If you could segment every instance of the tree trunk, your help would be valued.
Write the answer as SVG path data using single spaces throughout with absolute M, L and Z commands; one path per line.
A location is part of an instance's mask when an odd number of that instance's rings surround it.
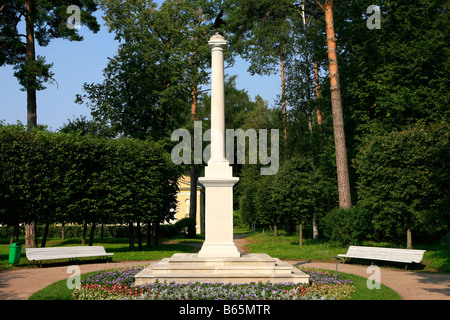
M 410 228 L 408 228 L 407 231 L 407 249 L 413 249 L 412 242 L 412 233 Z
M 278 225 L 274 224 L 274 236 L 277 237 L 278 235 L 277 230 L 277 226 Z
M 324 5 L 320 5 L 325 14 L 327 40 L 330 80 L 331 99 L 333 119 L 333 123 L 335 146 L 337 173 L 339 197 L 339 208 L 351 208 L 351 197 L 346 149 L 343 114 L 340 87 L 336 45 L 337 40 L 335 36 L 333 16 L 333 0 L 326 0 Z
M 141 221 L 137 220 L 137 231 L 138 247 L 138 251 L 142 251 L 142 235 L 141 231 L 140 222 Z
M 194 165 L 191 169 L 190 178 L 190 198 L 189 217 L 197 222 L 196 216 L 197 210 L 197 188 L 198 176 L 197 171 Z M 197 81 L 195 78 L 192 93 L 191 92 L 193 101 L 192 102 L 191 112 L 192 120 L 195 121 L 197 120 L 197 96 L 198 92 L 197 85 Z M 190 238 L 195 238 L 196 234 L 195 225 L 192 231 L 192 227 L 188 232 Z M 195 136 L 194 139 L 195 142 Z
M 129 233 L 129 251 L 134 251 L 134 235 L 133 226 L 133 222 L 129 222 L 129 227 L 128 225 Z
M 150 248 L 151 248 L 152 229 L 152 225 L 150 221 L 148 221 L 147 224 L 147 247 Z
M 302 223 L 300 223 L 299 226 L 299 246 L 302 246 L 303 244 L 303 230 Z
M 34 3 L 30 0 L 25 1 L 26 17 L 26 60 L 35 60 L 35 46 L 34 31 L 33 10 L 34 12 L 33 4 Z M 29 130 L 37 126 L 36 107 L 36 91 L 32 88 L 27 88 L 27 124 Z M 36 229 L 36 225 L 34 221 L 26 223 L 25 228 L 25 248 L 33 248 L 37 247 Z M 36 82 L 32 79 L 28 79 L 27 86 L 31 83 Z
M 159 222 L 157 221 L 155 221 L 154 226 L 154 244 L 157 245 L 159 244 Z
M 319 101 L 320 97 L 320 90 L 319 79 L 318 62 L 319 61 L 315 60 L 314 65 L 314 72 L 315 86 L 315 90 L 317 110 L 316 112 L 317 114 L 317 122 L 320 130 L 322 127 L 322 114 Z
M 37 247 L 37 243 L 36 226 L 35 222 L 30 222 L 32 223 L 26 223 L 25 226 L 25 247 L 28 248 L 35 248 Z
M 193 84 L 191 95 L 193 100 L 192 101 L 191 112 L 192 118 L 194 121 L 197 120 L 197 97 L 198 91 L 196 82 L 194 80 L 194 86 Z
M 13 232 L 10 238 L 10 244 L 11 244 L 18 241 L 19 237 L 19 224 L 17 223 L 15 223 L 13 228 Z
M 65 238 L 65 223 L 62 223 L 61 228 L 61 240 L 63 240 L 64 242 Z
M 41 242 L 41 246 L 43 249 L 46 245 L 46 243 L 48 236 L 49 230 L 49 226 L 50 222 L 48 220 L 45 225 L 43 236 Z
M 195 221 L 196 223 L 197 219 L 196 220 L 197 212 L 197 189 L 198 175 L 195 167 L 194 165 L 191 169 L 190 180 L 190 202 L 189 217 Z M 189 228 L 188 232 L 189 238 L 195 238 L 196 236 L 196 227 L 194 226 L 193 228 Z
M 93 221 L 90 229 L 89 246 L 93 246 L 94 242 L 95 234 L 96 223 L 94 222 Z
M 34 4 L 32 0 L 25 0 L 26 14 L 26 60 L 30 61 L 35 61 L 35 43 L 33 13 L 34 9 L 33 6 Z M 36 100 L 36 92 L 34 88 L 27 88 L 27 123 L 29 129 L 33 128 L 37 126 L 37 115 L 36 111 L 37 107 Z M 33 79 L 27 79 L 27 87 L 31 83 L 36 83 L 35 75 Z
M 318 213 L 314 212 L 313 217 L 313 238 L 314 240 L 318 240 L 319 237 L 318 224 L 317 214 Z
M 285 142 L 287 139 L 287 105 L 286 101 L 285 84 L 285 73 L 284 62 L 285 62 L 283 50 L 280 50 L 280 54 L 281 72 L 281 79 L 282 99 L 282 103 L 283 123 L 284 134 Z
M 81 245 L 85 245 L 86 243 L 87 228 L 87 224 L 84 220 L 83 223 L 83 227 L 82 236 Z

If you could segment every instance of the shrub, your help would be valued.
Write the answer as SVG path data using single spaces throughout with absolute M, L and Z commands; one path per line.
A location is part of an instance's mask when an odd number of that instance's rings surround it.
M 372 227 L 370 214 L 362 208 L 357 206 L 354 206 L 348 209 L 335 209 L 328 213 L 323 220 L 324 226 L 324 233 L 326 237 L 335 242 L 344 246 L 351 244 L 357 244 L 370 237 L 370 234 Z
M 165 224 L 159 226 L 160 237 L 165 238 L 169 238 L 174 237 L 178 235 L 178 232 L 177 227 L 173 224 Z
M 188 217 L 179 220 L 175 223 L 175 227 L 176 227 L 178 233 L 187 237 L 193 234 L 195 234 L 195 229 L 196 223 L 195 219 L 193 219 Z

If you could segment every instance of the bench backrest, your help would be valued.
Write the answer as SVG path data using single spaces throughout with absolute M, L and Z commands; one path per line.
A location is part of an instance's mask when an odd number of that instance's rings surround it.
M 103 246 L 79 246 L 75 247 L 59 247 L 37 248 L 25 248 L 26 255 L 29 260 L 34 260 L 55 259 L 65 257 L 69 258 L 73 258 L 87 256 L 97 256 L 108 255 L 105 250 Z
M 426 250 L 405 249 L 389 248 L 374 247 L 354 246 L 350 246 L 346 255 L 346 256 L 351 257 L 357 257 L 363 259 L 386 260 L 404 262 L 411 262 L 420 263 Z

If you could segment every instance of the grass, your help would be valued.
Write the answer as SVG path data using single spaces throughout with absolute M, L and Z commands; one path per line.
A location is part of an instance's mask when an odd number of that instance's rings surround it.
M 367 286 L 367 279 L 363 277 L 345 273 L 339 272 L 343 276 L 351 280 L 355 286 L 356 289 L 354 294 L 351 296 L 349 300 L 401 300 L 401 296 L 396 292 L 390 288 L 380 283 L 380 289 L 369 289 Z
M 131 261 L 158 260 L 172 255 L 176 253 L 189 253 L 196 252 L 196 249 L 182 243 L 202 242 L 204 239 L 185 239 L 181 238 L 177 239 L 173 239 L 168 243 L 163 243 L 158 245 L 154 245 L 150 248 L 143 244 L 143 251 L 137 251 L 137 247 L 135 244 L 135 251 L 130 251 L 129 248 L 128 239 L 122 238 L 108 238 L 103 240 L 97 239 L 93 245 L 100 245 L 105 247 L 106 252 L 110 253 L 114 253 L 113 260 L 116 261 Z M 26 267 L 30 266 L 30 262 L 26 258 L 24 249 L 21 250 L 21 258 L 18 264 L 13 266 L 8 263 L 9 254 L 9 245 L 3 242 L 0 246 L 0 271 L 21 267 Z M 50 239 L 47 243 L 47 247 L 58 246 L 79 246 L 81 242 L 81 238 L 73 238 L 64 241 L 57 239 Z M 18 242 L 24 243 L 24 241 L 19 240 Z M 51 264 L 57 261 L 52 261 Z
M 272 256 L 285 260 L 293 260 L 331 262 L 335 262 L 334 256 L 347 252 L 348 247 L 343 247 L 323 240 L 303 239 L 303 246 L 299 246 L 299 242 L 298 235 L 287 235 L 282 230 L 276 238 L 272 232 L 249 232 L 247 238 L 251 243 L 246 246 L 249 252 L 264 252 Z M 450 272 L 450 237 L 444 237 L 441 243 L 432 245 L 417 245 L 413 249 L 423 249 L 427 250 L 421 264 L 415 264 L 408 267 L 410 269 L 436 272 Z M 360 245 L 374 246 L 401 247 L 390 243 L 381 243 L 365 242 Z M 404 269 L 404 264 L 386 263 L 382 266 Z
M 280 235 L 276 237 L 266 232 L 267 233 L 253 233 L 246 238 L 251 242 L 245 247 L 251 252 L 263 252 L 283 260 L 299 260 L 330 261 L 334 261 L 333 256 L 346 251 L 346 248 L 330 244 L 324 241 L 316 241 L 309 239 L 303 240 L 303 246 L 299 246 L 298 236 L 294 236 Z
M 285 260 L 292 260 L 334 262 L 333 256 L 346 252 L 347 247 L 338 246 L 322 240 L 318 241 L 307 239 L 303 241 L 303 246 L 298 245 L 298 236 L 285 235 L 282 230 L 277 238 L 271 233 L 251 232 L 247 230 L 237 230 L 236 234 L 245 234 L 247 240 L 251 242 L 246 246 L 249 252 L 264 252 L 272 256 Z M 94 245 L 101 245 L 105 247 L 106 251 L 114 253 L 113 261 L 139 261 L 158 260 L 181 252 L 190 253 L 199 250 L 186 244 L 203 243 L 203 237 L 195 239 L 174 238 L 159 245 L 155 245 L 150 248 L 144 246 L 142 251 L 129 251 L 128 239 L 118 238 L 97 239 Z M 427 250 L 419 269 L 426 271 L 450 272 L 450 247 L 448 238 L 440 244 L 419 247 Z M 381 285 L 381 289 L 375 289 L 371 290 L 367 288 L 366 278 L 354 275 L 341 273 L 352 280 L 357 289 L 350 299 L 357 300 L 391 300 L 400 299 L 399 295 L 388 287 Z M 68 300 L 72 299 L 72 291 L 67 288 L 66 280 L 61 280 L 34 294 L 30 299 L 41 300 Z M 15 267 L 8 264 L 9 245 L 6 239 L 0 242 L 0 271 L 13 268 L 30 267 L 22 248 L 22 258 Z M 56 239 L 49 239 L 47 246 L 72 246 L 80 244 L 81 240 L 76 238 L 63 241 Z M 370 244 L 363 245 L 374 245 L 391 246 L 391 244 Z M 88 274 L 83 274 L 82 279 L 86 278 Z M 402 265 L 397 268 L 403 269 Z

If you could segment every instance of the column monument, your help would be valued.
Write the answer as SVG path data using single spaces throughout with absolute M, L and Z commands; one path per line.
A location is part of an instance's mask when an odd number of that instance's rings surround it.
M 233 241 L 233 186 L 240 180 L 232 175 L 232 168 L 225 156 L 225 107 L 224 84 L 224 52 L 227 42 L 221 32 L 215 31 L 208 43 L 211 49 L 212 56 L 211 85 L 211 156 L 205 168 L 205 176 L 198 179 L 205 186 L 205 240 L 199 252 L 195 254 L 186 254 L 178 253 L 170 257 L 154 262 L 140 272 L 135 275 L 135 285 L 141 285 L 157 281 L 163 281 L 183 283 L 196 282 L 222 282 L 243 283 L 256 282 L 260 281 L 305 283 L 309 283 L 309 276 L 293 266 L 276 258 L 271 257 L 264 253 L 240 253 Z
M 216 31 L 213 35 L 208 43 L 211 49 L 211 157 L 205 169 L 205 177 L 199 178 L 199 182 L 205 187 L 205 241 L 198 255 L 200 257 L 240 257 L 240 254 L 233 241 L 233 186 L 238 182 L 238 178 L 232 176 L 232 168 L 227 160 L 225 156 L 225 106 L 224 83 L 224 49 L 226 48 L 227 42 L 221 33 Z

